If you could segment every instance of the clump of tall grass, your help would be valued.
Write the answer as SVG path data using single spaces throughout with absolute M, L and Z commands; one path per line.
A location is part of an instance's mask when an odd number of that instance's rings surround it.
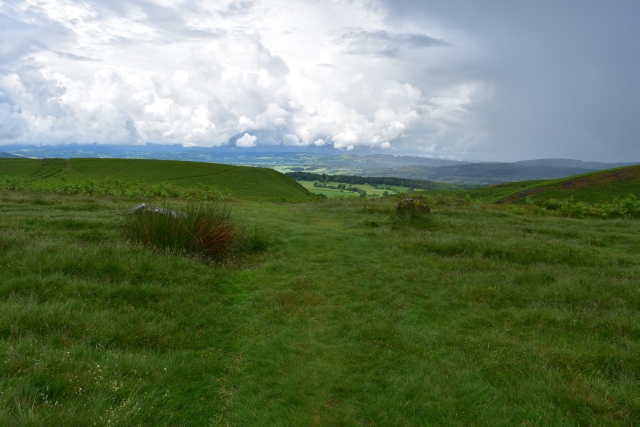
M 232 217 L 231 208 L 219 201 L 203 201 L 201 202 L 191 202 L 182 207 L 175 206 L 168 204 L 163 205 L 165 212 L 142 211 L 127 215 L 123 225 L 123 233 L 126 240 L 132 243 L 138 243 L 156 250 L 189 254 L 211 260 L 219 261 L 232 253 L 262 250 L 267 246 L 256 228 L 252 235 L 248 235 L 237 223 Z

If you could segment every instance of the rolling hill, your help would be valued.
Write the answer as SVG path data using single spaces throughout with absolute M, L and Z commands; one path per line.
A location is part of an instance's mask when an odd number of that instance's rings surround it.
M 548 162 L 542 161 L 528 161 L 512 163 L 481 163 L 450 165 L 436 167 L 422 166 L 418 165 L 379 169 L 370 169 L 364 170 L 357 175 L 383 177 L 395 177 L 409 179 L 437 181 L 443 183 L 475 185 L 488 185 L 522 181 L 556 179 L 615 167 L 628 166 L 620 164 L 610 164 L 604 167 L 596 167 L 607 164 L 599 164 L 593 165 L 585 162 L 569 161 Z
M 0 158 L 22 158 L 22 156 L 20 156 L 5 152 L 0 152 Z
M 527 197 L 534 201 L 553 199 L 561 199 L 574 198 L 572 200 L 595 203 L 609 201 L 616 197 L 622 197 L 632 194 L 640 197 L 640 165 L 632 166 L 586 173 L 554 180 L 535 180 L 500 184 L 477 189 L 469 193 L 472 197 L 490 202 L 505 203 L 514 203 L 523 202 Z
M 256 200 L 280 200 L 299 201 L 312 200 L 312 195 L 294 180 L 272 169 L 196 162 L 128 159 L 87 159 L 78 158 L 69 160 L 61 159 L 0 159 L 0 178 L 11 178 L 25 180 L 29 182 L 58 181 L 94 181 L 98 182 L 107 180 L 147 185 L 160 184 L 186 188 L 192 188 L 206 186 L 230 193 L 233 197 Z

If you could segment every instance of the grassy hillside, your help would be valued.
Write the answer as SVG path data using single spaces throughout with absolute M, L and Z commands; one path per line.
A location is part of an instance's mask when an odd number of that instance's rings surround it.
M 624 197 L 630 194 L 640 197 L 640 166 L 632 166 L 588 173 L 555 180 L 537 181 L 527 181 L 503 184 L 486 187 L 469 192 L 472 197 L 491 202 L 514 203 L 522 202 L 527 198 L 535 202 L 552 199 L 557 199 L 561 200 L 571 198 L 577 202 L 599 203 L 610 201 L 616 197 Z
M 180 255 L 160 253 L 123 241 L 119 229 L 129 207 L 145 199 L 0 192 L 0 425 L 5 426 L 266 426 L 635 426 L 640 418 L 640 289 L 640 240 L 636 219 L 580 219 L 512 214 L 513 206 L 466 202 L 446 195 L 431 200 L 431 219 L 414 225 L 392 219 L 395 198 L 330 200 L 299 204 L 235 202 L 232 209 L 245 225 L 258 224 L 264 231 L 269 250 L 223 264 L 208 264 Z
M 0 180 L 17 180 L 27 188 L 44 189 L 49 187 L 54 191 L 58 188 L 73 188 L 73 184 L 84 189 L 83 183 L 91 182 L 98 186 L 102 183 L 110 183 L 111 187 L 122 188 L 126 191 L 127 184 L 145 186 L 161 185 L 181 189 L 211 188 L 223 193 L 228 193 L 237 198 L 257 200 L 311 200 L 312 195 L 292 179 L 271 169 L 195 162 L 123 159 L 47 159 L 43 160 L 21 159 L 0 159 Z

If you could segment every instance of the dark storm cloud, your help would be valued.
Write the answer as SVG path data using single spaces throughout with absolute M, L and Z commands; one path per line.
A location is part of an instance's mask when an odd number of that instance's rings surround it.
M 419 49 L 431 47 L 442 47 L 451 46 L 448 42 L 422 34 L 398 33 L 390 33 L 384 30 L 372 31 L 367 31 L 360 29 L 353 29 L 334 40 L 336 44 L 343 46 L 346 53 L 358 55 L 390 57 L 397 57 L 402 49 Z
M 441 78 L 480 80 L 485 83 L 486 96 L 492 101 L 469 105 L 473 124 L 478 132 L 485 130 L 490 136 L 484 145 L 473 154 L 478 158 L 500 158 L 510 160 L 551 156 L 613 161 L 640 160 L 640 121 L 637 117 L 640 106 L 640 26 L 636 23 L 640 13 L 640 1 L 620 1 L 608 3 L 593 1 L 563 1 L 517 2 L 457 0 L 443 2 L 428 0 L 385 0 L 389 11 L 388 20 L 392 25 L 436 25 L 444 31 L 456 32 L 477 51 Z

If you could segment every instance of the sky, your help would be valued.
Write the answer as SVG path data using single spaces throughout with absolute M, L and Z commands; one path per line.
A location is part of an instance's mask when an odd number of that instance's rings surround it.
M 484 161 L 511 161 L 539 158 L 563 158 L 615 162 L 640 161 L 640 1 L 598 1 L 356 0 L 249 0 L 245 1 L 191 0 L 0 0 L 0 145 L 17 144 L 181 144 L 185 146 L 230 147 L 250 151 L 277 145 L 314 148 L 322 147 L 357 153 L 371 152 Z

